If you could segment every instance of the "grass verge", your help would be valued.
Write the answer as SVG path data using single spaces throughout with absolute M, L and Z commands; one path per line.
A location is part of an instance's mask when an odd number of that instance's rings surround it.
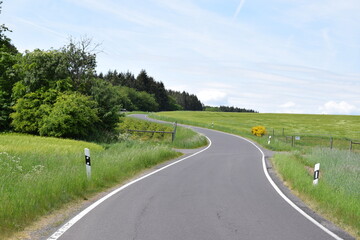
M 340 150 L 329 150 L 315 148 L 304 154 L 297 152 L 276 154 L 273 160 L 274 165 L 276 169 L 288 186 L 291 189 L 309 205 L 315 210 L 345 229 L 356 237 L 360 238 L 360 186 L 359 163 L 360 159 L 358 154 Z M 311 171 L 315 163 L 320 163 L 321 173 L 318 186 L 313 186 L 312 182 L 313 176 Z
M 40 217 L 60 208 L 66 203 L 78 199 L 86 199 L 94 193 L 102 190 L 132 177 L 139 172 L 166 160 L 174 158 L 180 155 L 169 146 L 152 142 L 145 142 L 129 140 L 119 143 L 108 145 L 106 149 L 97 144 L 79 141 L 14 134 L 0 134 L 0 235 L 0 239 L 4 239 L 21 230 L 26 226 Z M 85 147 L 90 149 L 92 162 L 92 177 L 90 181 L 86 177 L 84 154 Z

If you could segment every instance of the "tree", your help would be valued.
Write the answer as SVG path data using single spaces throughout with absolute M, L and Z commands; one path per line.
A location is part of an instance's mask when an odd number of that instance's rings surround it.
M 11 95 L 12 88 L 15 83 L 18 79 L 12 68 L 16 62 L 18 57 L 18 52 L 15 46 L 11 43 L 11 39 L 4 34 L 7 32 L 11 32 L 11 30 L 7 28 L 3 23 L 0 27 L 0 129 L 9 129 L 11 120 L 9 116 L 12 111 L 11 106 L 12 106 Z M 0 12 L 1 14 L 2 2 L 0 0 Z
M 120 91 L 126 96 L 129 101 L 123 105 L 125 109 L 132 111 L 148 111 L 152 112 L 154 111 L 158 111 L 159 107 L 158 103 L 156 101 L 154 96 L 148 93 L 143 91 L 143 92 L 136 91 L 135 89 L 126 87 L 120 87 L 119 90 Z
M 71 38 L 69 44 L 62 48 L 61 50 L 64 55 L 68 74 L 72 81 L 74 89 L 83 93 L 90 87 L 92 77 L 95 77 L 96 59 L 96 51 L 100 44 L 93 44 L 92 39 L 84 37 L 77 42 Z
M 120 113 L 121 108 L 123 107 L 122 102 L 124 102 L 125 95 L 124 95 L 115 87 L 101 79 L 92 79 L 92 86 L 89 92 L 90 96 L 98 103 L 98 114 L 101 121 L 101 126 L 107 130 L 113 130 L 116 126 L 119 121 Z
M 203 109 L 203 105 L 196 95 L 187 93 L 188 92 L 183 91 L 183 92 L 168 90 L 167 92 L 169 96 L 173 97 L 175 99 L 176 103 L 180 105 L 184 110 L 198 111 L 202 111 Z
M 168 96 L 169 98 L 169 111 L 175 111 L 184 110 L 182 106 L 177 103 L 175 98 L 172 96 Z
M 169 109 L 169 100 L 163 83 L 161 82 L 156 82 L 153 78 L 148 76 L 145 70 L 142 70 L 137 77 L 135 86 L 138 91 L 146 91 L 147 93 L 154 94 L 157 103 L 158 103 L 159 107 L 159 111 L 164 111 Z
M 17 60 L 18 56 L 8 52 L 8 51 L 4 50 L 4 46 L 0 48 L 0 129 L 9 129 L 11 120 L 9 116 L 12 111 L 11 107 L 13 103 L 11 98 L 12 90 L 13 86 L 19 79 L 13 68 L 13 67 Z
M 210 106 L 206 106 L 204 107 L 205 111 L 220 112 L 243 112 L 254 113 L 258 113 L 258 112 L 251 109 L 240 108 L 232 106 L 231 107 L 227 106 L 214 107 Z
M 22 58 L 20 58 L 18 63 L 13 67 L 21 80 L 21 84 L 25 87 L 25 94 L 27 93 L 34 92 L 40 89 L 47 90 L 51 88 L 56 89 L 60 91 L 65 91 L 73 89 L 69 76 L 67 72 L 67 63 L 63 53 L 57 50 L 51 50 L 45 51 L 37 49 L 32 52 L 26 51 Z M 16 92 L 15 96 L 21 97 L 21 93 Z

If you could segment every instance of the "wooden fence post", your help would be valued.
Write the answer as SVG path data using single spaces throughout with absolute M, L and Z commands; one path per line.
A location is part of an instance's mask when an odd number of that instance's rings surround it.
M 174 142 L 177 128 L 177 122 L 175 122 L 174 125 L 174 129 L 172 135 L 172 142 Z
M 333 149 L 333 139 L 331 135 L 330 138 L 330 149 Z

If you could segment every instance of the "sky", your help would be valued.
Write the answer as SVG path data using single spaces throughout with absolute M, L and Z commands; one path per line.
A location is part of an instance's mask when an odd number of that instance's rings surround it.
M 360 115 L 360 0 L 172 0 L 55 0 L 3 0 L 0 21 L 14 32 L 6 34 L 21 52 L 38 48 L 43 50 L 58 49 L 67 44 L 70 38 L 91 38 L 93 42 L 101 44 L 97 58 L 97 73 L 111 71 L 125 72 L 129 71 L 136 75 L 143 69 L 157 81 L 163 82 L 166 88 L 196 94 L 204 104 L 214 106 L 225 105 L 251 109 L 264 113 L 291 113 Z

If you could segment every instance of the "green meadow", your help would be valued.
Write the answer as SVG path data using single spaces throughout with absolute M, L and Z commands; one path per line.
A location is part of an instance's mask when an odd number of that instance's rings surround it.
M 4 239 L 21 230 L 31 223 L 70 202 L 88 198 L 99 192 L 133 177 L 143 170 L 170 159 L 176 158 L 182 154 L 172 149 L 185 147 L 196 148 L 207 144 L 206 138 L 188 129 L 179 127 L 177 131 L 177 137 L 173 143 L 171 137 L 157 135 L 156 137 L 124 134 L 119 137 L 120 142 L 103 145 L 88 142 L 20 134 L 0 134 L 0 239 Z M 150 128 L 172 129 L 171 125 L 151 124 L 147 125 L 145 122 L 127 117 L 126 123 L 142 129 L 146 126 Z M 92 169 L 91 180 L 87 179 L 85 165 L 84 148 L 90 148 Z
M 151 117 L 168 121 L 176 121 L 180 123 L 209 128 L 240 135 L 253 140 L 267 148 L 278 152 L 272 159 L 275 168 L 281 177 L 294 192 L 315 210 L 348 231 L 353 235 L 360 239 L 360 145 L 354 145 L 353 150 L 349 151 L 349 139 L 360 141 L 360 116 L 318 115 L 288 114 L 229 113 L 215 112 L 161 112 L 151 115 Z M 316 163 L 321 163 L 319 185 L 314 187 L 312 183 L 313 177 L 312 169 Z M 262 137 L 257 137 L 251 134 L 251 128 L 260 125 L 266 127 L 269 134 Z M 286 142 L 286 136 L 298 136 L 300 140 L 296 140 L 293 147 L 289 138 Z M 330 149 L 329 135 L 333 138 L 333 149 Z M 269 145 L 268 143 L 268 135 L 273 135 Z
M 266 127 L 268 134 L 272 136 L 272 143 L 268 148 L 275 150 L 291 150 L 291 138 L 286 138 L 286 136 L 300 136 L 300 141 L 295 141 L 295 145 L 304 146 L 317 146 L 330 147 L 330 136 L 332 139 L 334 148 L 349 149 L 350 139 L 357 140 L 360 142 L 360 116 L 324 115 L 294 114 L 272 114 L 250 113 L 234 113 L 212 112 L 162 112 L 151 115 L 154 118 L 170 121 L 177 121 L 181 123 L 216 129 L 222 131 L 238 134 L 252 139 L 262 144 L 266 144 L 268 139 L 254 137 L 251 133 L 251 127 L 262 125 Z M 360 150 L 360 145 L 354 145 L 352 148 Z
M 285 135 L 301 134 L 305 135 L 314 134 L 322 135 L 323 134 L 330 134 L 335 137 L 360 138 L 360 116 L 328 115 L 289 114 L 274 114 L 252 113 L 234 113 L 212 112 L 183 112 L 176 111 L 172 112 L 164 112 L 156 113 L 156 116 L 160 116 L 164 118 L 176 120 L 180 122 L 191 122 L 199 124 L 203 126 L 211 127 L 212 122 L 215 127 L 220 127 L 238 130 L 245 133 L 250 133 L 252 127 L 260 125 L 265 126 L 270 133 L 274 129 L 276 135 L 282 135 L 283 128 Z

